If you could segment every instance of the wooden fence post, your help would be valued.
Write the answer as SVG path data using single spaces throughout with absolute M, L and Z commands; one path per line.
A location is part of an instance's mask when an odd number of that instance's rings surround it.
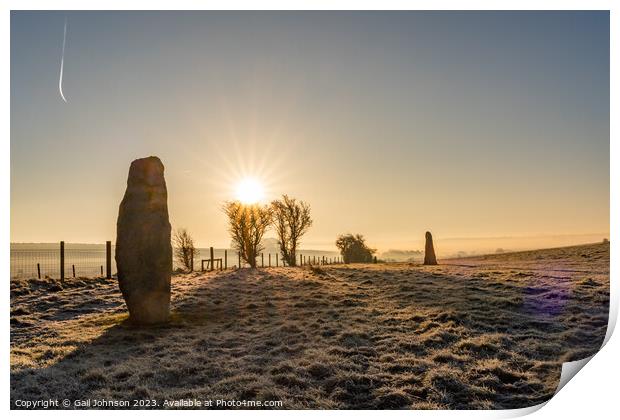
M 261 267 L 264 267 L 264 253 L 261 253 Z
M 73 278 L 74 278 L 76 277 L 75 272 L 75 266 L 76 265 L 72 264 L 72 270 Z
M 278 255 L 280 254 L 276 253 L 275 255 L 276 267 L 280 266 L 279 265 L 278 259 L 279 259 Z
M 194 271 L 194 249 L 190 249 L 190 268 L 189 266 L 190 272 L 192 272 Z
M 64 241 L 60 241 L 60 275 L 61 281 L 64 280 L 64 265 L 65 259 L 65 245 Z
M 241 256 L 239 252 L 238 253 L 238 267 L 240 270 L 241 266 Z
M 268 267 L 271 267 L 271 253 L 269 253 L 268 256 Z
M 106 241 L 106 277 L 107 279 L 111 279 L 111 241 Z
M 38 279 L 42 279 L 41 278 L 40 263 L 37 263 L 37 267 Z
M 210 247 L 210 271 L 213 271 L 214 269 L 214 251 L 213 247 Z
M 103 265 L 101 265 L 100 268 L 101 277 L 103 277 Z
M 224 255 L 224 269 L 227 269 L 227 251 L 225 248 Z
M 300 266 L 303 266 L 303 254 L 300 254 Z

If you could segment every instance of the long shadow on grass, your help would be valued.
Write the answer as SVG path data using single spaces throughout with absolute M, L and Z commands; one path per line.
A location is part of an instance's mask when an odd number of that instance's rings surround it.
M 313 278 L 289 279 L 280 270 L 238 270 L 219 274 L 207 281 L 197 277 L 195 285 L 182 291 L 183 299 L 173 302 L 171 323 L 159 327 L 139 328 L 120 321 L 118 315 L 102 314 L 97 320 L 105 331 L 96 339 L 78 348 L 48 367 L 41 369 L 25 369 L 11 374 L 11 398 L 13 407 L 16 399 L 38 400 L 47 398 L 77 400 L 104 398 L 129 400 L 152 398 L 187 398 L 239 400 L 285 400 L 292 386 L 301 391 L 305 384 L 287 376 L 282 363 L 294 355 L 302 354 L 309 339 L 306 329 L 312 329 L 304 315 L 314 307 L 327 306 L 331 296 Z M 281 374 L 270 372 L 282 369 Z
M 455 277 L 416 268 L 393 275 L 388 269 L 363 272 L 358 268 L 327 268 L 324 273 L 291 269 L 224 272 L 181 291 L 184 299 L 173 303 L 172 321 L 166 326 L 137 329 L 111 318 L 105 333 L 45 369 L 25 369 L 11 375 L 11 399 L 71 399 L 103 398 L 128 400 L 167 399 L 281 400 L 286 408 L 514 408 L 535 405 L 549 398 L 559 377 L 559 359 L 569 345 L 576 347 L 579 356 L 593 351 L 591 331 L 600 332 L 605 307 L 583 319 L 584 303 L 590 295 L 571 291 L 564 294 L 532 279 L 515 284 L 488 279 Z M 569 334 L 569 327 L 586 319 L 590 324 Z

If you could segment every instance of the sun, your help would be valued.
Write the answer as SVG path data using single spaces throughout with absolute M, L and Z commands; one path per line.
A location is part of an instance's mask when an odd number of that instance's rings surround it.
M 264 189 L 262 185 L 257 179 L 253 178 L 244 178 L 238 182 L 236 186 L 235 193 L 236 199 L 240 201 L 245 204 L 254 204 L 260 202 L 265 198 Z

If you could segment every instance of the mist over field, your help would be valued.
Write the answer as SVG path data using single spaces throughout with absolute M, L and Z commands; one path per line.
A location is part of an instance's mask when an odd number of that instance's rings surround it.
M 461 256 L 470 256 L 537 249 L 541 249 L 592 243 L 597 243 L 609 238 L 609 232 L 601 232 L 601 233 L 554 235 L 516 236 L 477 238 L 478 237 L 466 238 L 436 237 L 437 245 L 437 253 L 439 257 L 450 258 Z M 382 247 L 377 246 L 372 238 L 368 238 L 369 243 L 377 249 L 379 255 L 383 258 L 398 261 L 405 261 L 411 258 L 419 258 L 424 248 L 423 240 L 416 238 L 412 238 L 407 243 L 408 247 L 398 248 L 387 245 Z M 335 246 L 335 241 L 325 242 L 303 241 L 301 252 L 333 256 L 338 252 Z M 54 250 L 58 248 L 58 242 L 51 243 L 47 242 L 35 243 L 11 242 L 11 250 Z M 274 254 L 279 252 L 276 238 L 267 237 L 263 240 L 264 252 Z M 92 243 L 76 243 L 70 242 L 72 248 L 81 249 L 100 249 L 106 241 L 102 240 L 100 244 Z M 197 240 L 197 246 L 203 253 L 208 250 L 208 242 Z M 222 246 L 213 245 L 218 252 L 231 248 L 229 243 Z M 398 245 L 397 241 L 394 245 Z

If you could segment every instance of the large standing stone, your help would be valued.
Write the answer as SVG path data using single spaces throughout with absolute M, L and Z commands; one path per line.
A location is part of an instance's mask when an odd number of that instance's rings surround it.
M 164 167 L 159 158 L 151 156 L 146 158 L 134 160 L 130 166 L 126 191 L 119 208 L 115 257 L 117 266 L 119 285 L 130 314 L 130 320 L 137 324 L 149 324 L 166 322 L 169 317 L 171 274 L 172 264 L 171 227 L 169 220 L 167 202 L 167 191 L 164 176 Z
M 437 262 L 434 250 L 433 241 L 431 233 L 427 231 L 425 236 L 426 236 L 425 252 L 424 261 L 424 265 L 437 265 Z

